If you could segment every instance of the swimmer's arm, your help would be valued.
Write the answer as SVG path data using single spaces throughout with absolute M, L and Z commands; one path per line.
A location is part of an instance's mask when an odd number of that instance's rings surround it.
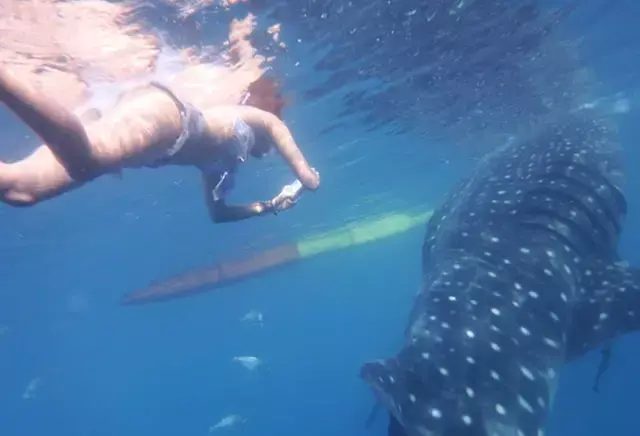
M 314 190 L 318 188 L 320 182 L 317 173 L 312 170 L 296 143 L 289 129 L 284 122 L 274 115 L 268 112 L 249 106 L 240 106 L 241 116 L 243 120 L 259 134 L 262 134 L 272 141 L 282 158 L 286 161 L 302 184 L 309 190 Z
M 215 177 L 203 175 L 205 201 L 211 220 L 216 223 L 220 223 L 238 221 L 266 214 L 274 211 L 273 207 L 270 202 L 256 202 L 245 205 L 227 205 L 224 199 L 214 200 L 212 193 L 219 179 Z
M 227 205 L 224 200 L 213 201 L 212 199 L 209 209 L 211 218 L 214 222 L 219 223 L 238 221 L 258 216 L 260 216 L 273 211 L 273 209 L 269 202 L 256 202 L 246 205 Z

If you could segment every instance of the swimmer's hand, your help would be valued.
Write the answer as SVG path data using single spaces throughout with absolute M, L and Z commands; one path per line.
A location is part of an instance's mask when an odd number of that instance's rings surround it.
M 315 168 L 311 168 L 311 171 L 312 175 L 306 180 L 304 184 L 306 188 L 313 191 L 317 189 L 319 189 L 318 188 L 320 184 L 320 177 L 319 173 Z
M 292 208 L 297 202 L 297 198 L 290 193 L 284 190 L 270 201 L 269 200 L 270 210 L 276 215 L 280 212 Z
M 292 208 L 297 202 L 304 190 L 307 189 L 299 180 L 290 185 L 286 185 L 278 195 L 269 202 L 270 210 L 275 214 L 283 210 Z M 319 187 L 319 181 L 320 179 L 319 174 L 315 169 L 311 169 L 315 177 L 315 188 Z

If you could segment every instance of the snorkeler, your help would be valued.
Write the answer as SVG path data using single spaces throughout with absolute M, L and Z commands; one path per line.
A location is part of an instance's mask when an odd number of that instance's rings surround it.
M 230 106 L 195 107 L 180 100 L 169 88 L 154 82 L 123 93 L 116 106 L 102 114 L 93 110 L 79 118 L 9 70 L 0 69 L 0 100 L 38 135 L 46 145 L 41 145 L 31 155 L 15 163 L 0 163 L 0 200 L 14 206 L 29 206 L 72 190 L 105 174 L 118 172 L 126 168 L 148 167 L 153 168 L 169 165 L 194 166 L 202 171 L 206 203 L 212 220 L 216 222 L 235 221 L 287 209 L 293 206 L 299 193 L 285 189 L 270 201 L 261 201 L 246 205 L 227 205 L 224 197 L 233 185 L 233 179 L 238 167 L 250 157 L 261 158 L 274 147 L 291 168 L 303 187 L 309 190 L 317 189 L 320 182 L 318 173 L 310 167 L 280 116 L 285 103 L 274 80 L 262 76 L 248 87 L 243 104 Z

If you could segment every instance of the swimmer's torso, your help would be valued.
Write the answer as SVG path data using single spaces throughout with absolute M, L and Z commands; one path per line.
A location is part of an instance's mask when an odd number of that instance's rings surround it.
M 174 96 L 150 83 L 149 85 L 133 89 L 123 94 L 113 109 L 104 114 L 99 123 L 95 122 L 87 122 L 87 131 L 91 136 L 101 138 L 98 142 L 106 145 L 96 150 L 104 157 L 120 155 L 126 155 L 123 167 L 132 168 L 146 166 L 153 167 L 169 165 L 195 166 L 204 169 L 216 164 L 222 164 L 239 156 L 246 158 L 247 153 L 258 139 L 254 131 L 240 119 L 234 106 L 216 107 L 201 111 L 187 104 L 180 107 Z M 135 138 L 146 135 L 152 146 L 142 149 L 138 147 Z M 175 144 L 180 138 L 185 139 L 179 144 Z

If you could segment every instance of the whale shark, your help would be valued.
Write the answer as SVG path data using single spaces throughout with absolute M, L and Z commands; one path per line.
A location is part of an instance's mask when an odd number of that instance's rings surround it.
M 624 172 L 615 127 L 595 110 L 574 110 L 545 123 L 525 136 L 497 148 L 480 161 L 473 174 L 452 191 L 428 222 L 422 252 L 422 278 L 420 290 L 415 298 L 400 351 L 393 357 L 363 364 L 360 374 L 390 415 L 389 436 L 543 436 L 546 420 L 551 408 L 561 366 L 640 327 L 640 274 L 619 258 L 617 248 L 627 207 L 622 191 Z

